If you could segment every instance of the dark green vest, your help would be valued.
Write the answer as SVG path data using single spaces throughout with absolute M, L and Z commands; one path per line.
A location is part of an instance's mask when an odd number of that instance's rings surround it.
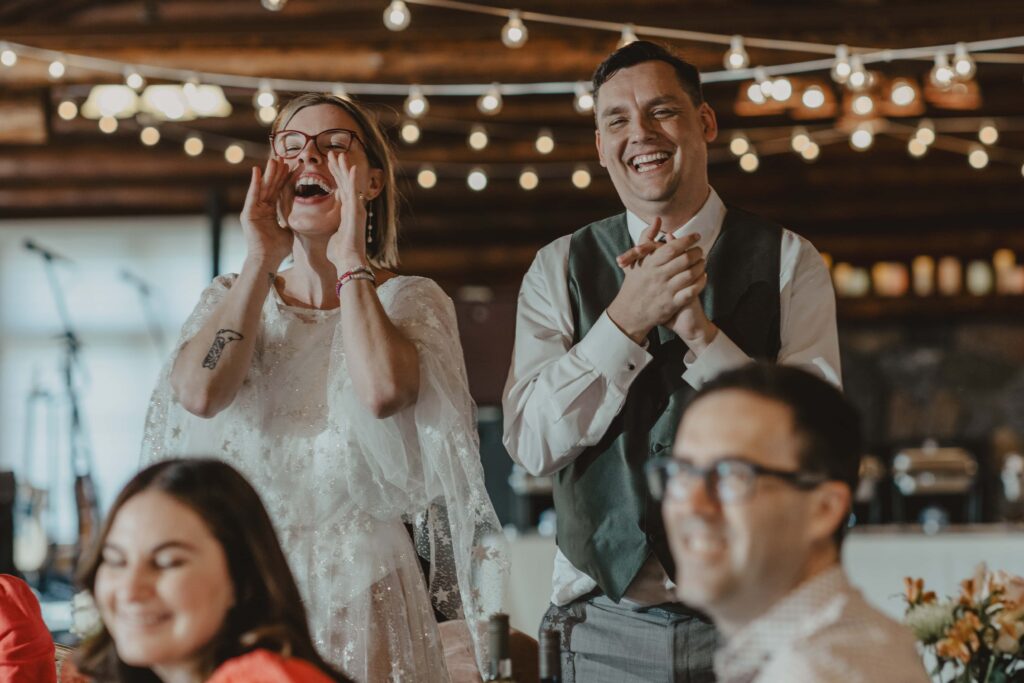
M 669 455 L 682 410 L 694 391 L 682 378 L 686 345 L 666 327 L 656 327 L 650 334 L 648 351 L 654 358 L 631 384 L 623 407 L 600 441 L 554 475 L 554 499 L 557 512 L 557 544 L 573 565 L 593 578 L 606 596 L 618 602 L 652 551 L 672 577 L 674 570 L 658 504 L 649 495 L 642 468 L 647 460 Z M 701 297 L 706 314 L 725 334 L 751 357 L 775 361 L 780 347 L 779 271 L 782 227 L 738 209 L 728 209 L 719 237 L 707 258 L 708 283 Z M 568 285 L 574 323 L 574 344 L 584 337 L 618 293 L 624 276 L 615 257 L 633 246 L 624 213 L 586 226 L 572 235 L 569 252 Z

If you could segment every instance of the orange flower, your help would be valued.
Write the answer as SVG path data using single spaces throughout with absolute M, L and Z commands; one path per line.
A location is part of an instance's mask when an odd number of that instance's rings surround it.
M 1006 609 L 1002 610 L 993 617 L 992 621 L 998 632 L 998 637 L 993 647 L 996 651 L 1007 654 L 1016 654 L 1021 648 L 1021 642 L 1024 638 L 1024 606 L 1012 610 Z
M 957 659 L 965 664 L 969 663 L 973 655 L 980 647 L 979 633 L 983 627 L 976 613 L 968 611 L 947 630 L 946 637 L 936 644 L 936 654 L 945 659 Z
M 913 579 L 909 577 L 904 577 L 905 589 L 905 595 L 907 602 L 911 605 L 926 604 L 935 602 L 937 598 L 935 593 L 931 591 L 924 592 L 923 578 Z

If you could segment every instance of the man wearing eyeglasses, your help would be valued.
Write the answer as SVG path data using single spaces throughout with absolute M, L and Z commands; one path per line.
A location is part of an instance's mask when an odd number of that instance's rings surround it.
M 840 550 L 857 480 L 861 453 L 860 416 L 833 385 L 799 369 L 763 364 L 754 364 L 725 373 L 703 386 L 684 412 L 671 457 L 649 462 L 646 467 L 652 495 L 663 500 L 663 515 L 676 568 L 676 593 L 680 600 L 709 614 L 727 641 L 713 662 L 719 683 L 817 683 L 836 680 L 846 683 L 922 683 L 928 680 L 909 631 L 868 605 L 847 579 L 840 565 Z
M 780 225 L 724 203 L 708 182 L 708 145 L 719 135 L 715 113 L 704 99 L 698 69 L 654 43 L 639 40 L 616 51 L 595 69 L 594 85 L 597 152 L 626 210 L 563 236 L 540 250 L 523 281 L 518 302 L 515 347 L 504 398 L 504 443 L 513 459 L 534 476 L 552 475 L 558 534 L 550 603 L 542 627 L 560 629 L 565 680 L 589 683 L 709 682 L 717 635 L 706 618 L 675 599 L 671 578 L 675 573 L 657 503 L 650 498 L 644 479 L 644 462 L 668 454 L 684 403 L 706 379 L 756 358 L 809 367 L 838 385 L 840 374 L 834 298 L 828 269 L 811 243 Z

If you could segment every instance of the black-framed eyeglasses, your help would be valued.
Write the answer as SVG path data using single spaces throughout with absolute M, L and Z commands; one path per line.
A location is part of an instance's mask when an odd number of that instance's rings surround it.
M 271 144 L 275 154 L 282 159 L 291 159 L 299 156 L 310 140 L 314 141 L 316 149 L 325 156 L 332 151 L 339 153 L 348 152 L 351 148 L 353 141 L 357 141 L 366 148 L 365 144 L 356 132 L 348 129 L 339 128 L 324 130 L 313 137 L 300 131 L 286 130 L 278 131 L 270 135 Z
M 770 476 L 797 488 L 807 490 L 814 488 L 830 479 L 823 473 L 780 470 L 759 465 L 739 456 L 731 456 L 719 460 L 707 467 L 701 468 L 685 460 L 669 457 L 652 460 L 645 465 L 645 473 L 652 496 L 659 501 L 667 498 L 674 501 L 686 501 L 691 497 L 697 485 L 702 485 L 710 496 L 725 504 L 741 502 L 752 496 L 758 476 Z

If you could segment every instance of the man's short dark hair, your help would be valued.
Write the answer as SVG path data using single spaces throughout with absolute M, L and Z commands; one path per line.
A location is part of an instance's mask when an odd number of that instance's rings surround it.
M 857 488 L 862 450 L 861 420 L 859 412 L 834 385 L 808 372 L 794 367 L 764 363 L 752 363 L 737 369 L 725 372 L 703 385 L 693 397 L 688 407 L 701 398 L 725 390 L 742 390 L 787 406 L 793 415 L 793 428 L 801 442 L 801 449 L 798 455 L 800 468 L 805 471 L 824 474 L 831 480 L 842 482 L 849 487 L 852 495 Z M 845 523 L 840 525 L 835 534 L 837 548 L 841 543 L 846 527 Z
M 700 74 L 697 68 L 662 46 L 653 42 L 639 40 L 618 49 L 606 58 L 596 69 L 592 78 L 593 92 L 596 102 L 600 87 L 618 71 L 639 64 L 651 61 L 662 61 L 672 66 L 682 87 L 693 103 L 694 107 L 698 107 L 704 102 Z

